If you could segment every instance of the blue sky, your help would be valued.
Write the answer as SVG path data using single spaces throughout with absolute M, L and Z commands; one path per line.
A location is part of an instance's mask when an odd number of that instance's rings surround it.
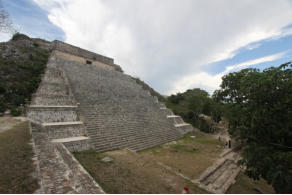
M 56 39 L 60 40 L 64 40 L 64 34 L 62 30 L 56 26 L 51 23 L 48 18 L 48 13 L 44 10 L 40 9 L 40 8 L 35 2 L 27 0 L 19 0 L 15 1 L 7 0 L 2 0 L 2 4 L 9 14 L 17 30 L 32 37 L 44 38 L 51 41 Z
M 292 0 L 237 0 L 224 0 L 220 1 L 204 0 L 109 0 L 21 0 L 14 1 L 8 0 L 2 0 L 4 7 L 10 14 L 13 22 L 19 31 L 33 37 L 38 37 L 50 40 L 56 39 L 114 58 L 116 63 L 120 65 L 127 74 L 141 78 L 162 94 L 170 94 L 184 91 L 191 88 L 201 88 L 211 93 L 219 87 L 223 75 L 233 71 L 238 71 L 247 67 L 263 69 L 272 66 L 276 66 L 292 60 Z M 3 41 L 8 39 L 7 35 L 1 34 L 0 39 Z

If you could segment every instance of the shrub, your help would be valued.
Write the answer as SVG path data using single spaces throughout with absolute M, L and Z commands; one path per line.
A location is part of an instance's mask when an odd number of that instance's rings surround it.
M 39 47 L 39 44 L 35 42 L 33 44 L 34 47 Z
M 31 100 L 31 94 L 37 89 L 39 84 L 41 80 L 41 76 L 44 72 L 49 55 L 49 52 L 46 50 L 38 47 L 30 38 L 25 35 L 17 33 L 12 36 L 12 41 L 16 41 L 21 40 L 31 41 L 31 44 L 11 44 L 11 42 L 3 43 L 4 47 L 1 47 L 0 54 L 0 113 L 8 109 L 16 108 L 20 105 L 26 103 L 25 100 Z M 5 48 L 11 48 L 15 50 L 19 51 L 14 58 L 7 57 L 2 59 L 2 53 L 7 52 Z M 18 110 L 14 110 L 16 115 L 20 115 Z
M 14 116 L 20 116 L 22 112 L 23 111 L 19 108 L 12 108 L 11 111 L 11 115 Z

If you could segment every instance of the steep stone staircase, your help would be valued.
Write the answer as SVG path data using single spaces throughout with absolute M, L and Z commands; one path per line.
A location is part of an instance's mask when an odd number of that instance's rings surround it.
M 92 145 L 96 151 L 103 151 L 117 149 L 126 147 L 135 151 L 141 150 L 182 138 L 183 134 L 193 130 L 191 125 L 184 123 L 180 117 L 175 115 L 161 103 L 159 103 L 157 97 L 151 96 L 149 91 L 143 90 L 141 86 L 136 83 L 131 77 L 120 72 L 107 69 L 103 67 L 78 62 L 59 57 L 57 57 L 56 62 L 63 70 L 67 76 L 72 93 L 79 104 L 78 109 L 81 120 L 83 121 Z
M 77 112 L 78 107 L 77 107 L 69 87 L 67 79 L 63 72 L 59 69 L 54 56 L 52 56 L 49 60 L 45 74 L 39 87 L 37 91 L 33 96 L 31 105 L 28 107 L 27 116 L 35 123 L 40 124 L 41 128 L 37 128 L 41 132 L 46 132 L 51 142 L 56 143 L 62 143 L 71 151 L 78 151 L 90 148 L 89 139 L 86 135 L 85 128 L 83 124 L 79 119 Z

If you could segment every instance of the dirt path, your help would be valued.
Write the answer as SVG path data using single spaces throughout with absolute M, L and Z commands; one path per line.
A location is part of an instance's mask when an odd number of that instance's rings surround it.
M 25 117 L 0 117 L 0 133 L 4 132 L 10 129 L 16 125 L 24 121 L 27 121 L 27 118 Z

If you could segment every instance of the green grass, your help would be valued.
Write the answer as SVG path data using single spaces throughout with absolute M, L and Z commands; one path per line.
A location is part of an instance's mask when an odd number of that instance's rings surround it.
M 172 149 L 186 152 L 192 153 L 196 152 L 196 149 L 194 149 L 191 147 L 187 145 L 181 144 L 175 144 L 177 145 L 172 145 L 171 147 Z
M 31 174 L 35 171 L 35 168 L 32 161 L 33 154 L 32 147 L 29 143 L 31 138 L 29 130 L 28 122 L 23 122 L 4 132 L 0 133 L 0 194 L 11 193 L 20 193 L 25 194 L 32 193 L 38 188 L 38 184 L 36 178 L 32 178 Z
M 214 140 L 202 139 L 194 139 L 194 143 L 195 142 L 202 144 L 218 144 L 218 141 Z
M 114 151 L 102 153 L 97 153 L 93 151 L 87 151 L 74 153 L 75 156 L 82 165 L 101 186 L 106 193 L 116 194 L 125 193 L 129 194 L 133 193 L 138 194 L 166 194 L 173 193 L 177 194 L 181 192 L 184 186 L 188 185 L 191 193 L 208 193 L 201 189 L 189 181 L 182 178 L 174 174 L 162 167 L 158 165 L 153 161 L 140 155 L 136 155 L 126 150 L 121 150 L 119 151 Z M 102 162 L 101 159 L 106 156 L 112 157 L 113 161 L 109 163 Z

